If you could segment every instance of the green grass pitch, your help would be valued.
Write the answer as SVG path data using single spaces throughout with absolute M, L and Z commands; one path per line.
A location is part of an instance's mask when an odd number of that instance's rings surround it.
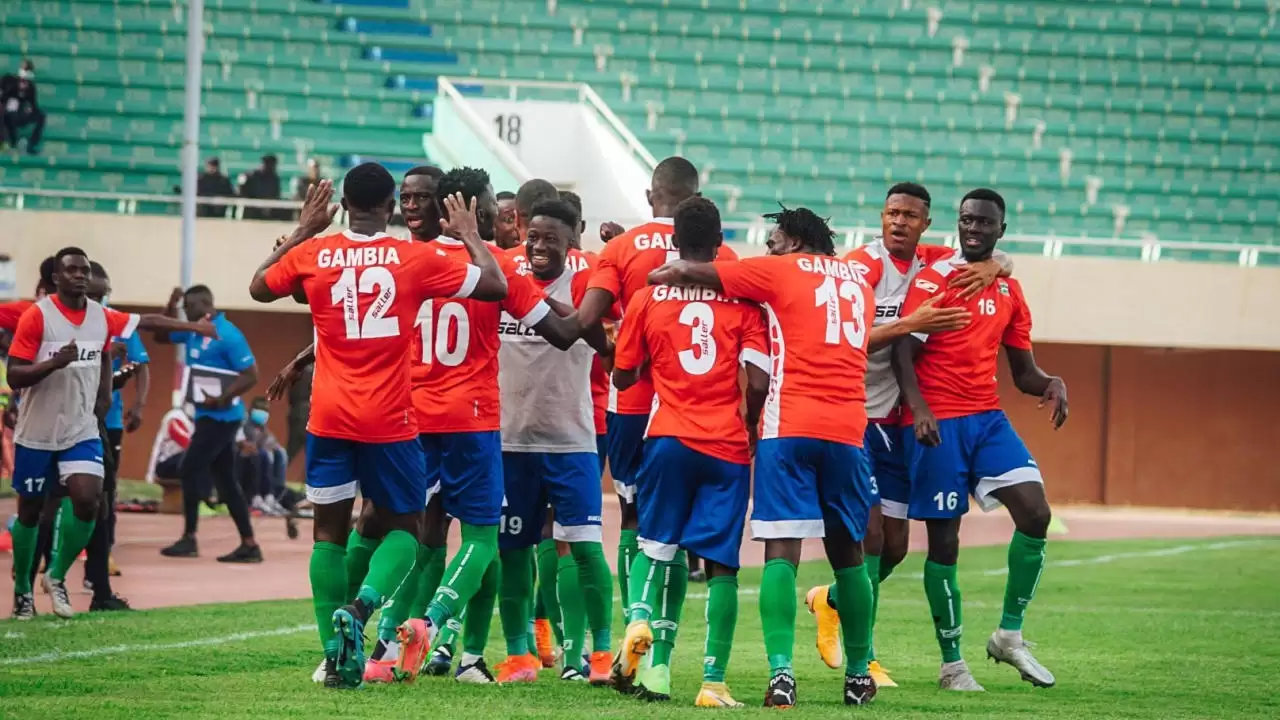
M 813 646 L 814 623 L 800 603 L 796 652 L 799 705 L 792 713 L 815 718 L 876 715 L 888 717 L 1135 718 L 1280 718 L 1280 696 L 1275 687 L 1280 658 L 1280 540 L 1264 537 L 1211 540 L 1050 543 L 1048 566 L 1025 628 L 1040 660 L 1057 674 L 1058 686 L 1044 691 L 1019 680 L 1014 670 L 985 660 L 984 643 L 998 619 L 1003 589 L 1004 548 L 965 549 L 961 559 L 961 587 L 965 604 L 964 653 L 986 694 L 944 694 L 935 689 L 938 655 L 919 577 L 923 557 L 913 554 L 884 586 L 876 642 L 880 657 L 902 687 L 882 690 L 873 707 L 848 709 L 841 704 L 841 674 L 822 665 Z M 369 687 L 355 692 L 327 691 L 309 681 L 320 655 L 309 601 L 291 601 L 167 609 L 117 616 L 81 616 L 69 622 L 43 616 L 29 623 L 0 622 L 0 717 L 29 719 L 49 717 L 328 718 L 637 718 L 759 714 L 767 674 L 755 597 L 760 570 L 742 572 L 743 596 L 728 682 L 747 710 L 695 710 L 691 704 L 700 682 L 705 587 L 692 585 L 674 660 L 673 701 L 651 706 L 608 690 L 560 683 L 549 670 L 530 686 L 461 686 L 448 679 L 424 678 L 414 685 Z M 821 564 L 809 563 L 800 570 L 800 593 L 831 576 Z M 495 617 L 489 655 L 491 666 L 500 659 L 499 623 Z

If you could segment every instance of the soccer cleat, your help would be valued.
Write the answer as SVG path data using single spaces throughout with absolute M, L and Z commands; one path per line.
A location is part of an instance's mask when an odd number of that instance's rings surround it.
M 421 669 L 438 632 L 433 623 L 426 619 L 413 618 L 400 625 L 396 630 L 396 636 L 400 646 L 400 653 L 395 663 L 396 678 L 401 681 L 411 682 Z
M 338 670 L 337 660 L 327 659 L 325 663 L 325 671 L 323 682 L 325 688 L 342 690 L 353 689 L 358 689 L 362 685 L 358 681 L 353 684 L 344 678 Z
M 313 672 L 311 678 L 313 683 L 321 684 L 325 682 L 327 673 L 329 668 L 329 663 L 328 659 L 323 659 L 317 668 Z
M 82 594 L 91 595 L 93 594 L 93 584 L 91 580 L 85 579 L 82 584 Z
M 586 664 L 589 670 L 589 683 L 594 686 L 608 686 L 614 683 L 613 673 L 616 669 L 616 664 L 608 649 L 592 652 Z
M 876 659 L 869 662 L 869 673 L 876 684 L 877 688 L 894 687 L 898 687 L 897 683 L 892 680 L 887 671 Z
M 433 651 L 426 663 L 422 668 L 421 674 L 431 676 L 447 676 L 452 668 L 452 654 L 448 646 L 442 646 Z
M 498 684 L 523 683 L 531 683 L 536 681 L 537 673 L 541 666 L 540 661 L 533 654 L 510 656 L 505 660 L 497 665 L 497 680 Z
M 1031 644 L 1022 640 L 1020 631 L 1015 634 L 998 630 L 989 639 L 987 645 L 987 656 L 998 663 L 1007 663 L 1018 670 L 1022 679 L 1037 687 L 1053 687 L 1056 681 L 1052 673 L 1037 661 L 1030 651 Z
M 468 684 L 492 684 L 498 682 L 489 670 L 482 656 L 471 663 L 465 664 L 460 664 L 455 675 L 455 681 Z
M 653 642 L 653 634 L 648 622 L 644 620 L 636 620 L 628 625 L 618 657 L 612 668 L 612 679 L 615 687 L 630 687 L 635 681 L 636 675 L 643 659 L 648 654 Z M 595 669 L 593 661 L 592 673 L 594 682 Z
M 216 557 L 217 562 L 224 563 L 247 564 L 262 563 L 264 558 L 260 547 L 255 545 L 251 547 L 242 544 L 226 555 Z
M 51 598 L 54 613 L 60 617 L 67 619 L 74 617 L 75 613 L 70 600 L 69 594 L 64 581 L 53 579 L 47 574 L 42 577 L 42 585 Z
M 787 709 L 792 707 L 796 704 L 797 690 L 795 679 L 789 671 L 784 671 L 776 674 L 770 679 L 763 706 L 781 709 Z
M 941 666 L 938 685 L 939 689 L 966 692 L 984 692 L 985 688 L 975 680 L 964 661 L 960 660 L 952 663 L 945 663 Z
M 726 684 L 722 682 L 703 682 L 694 704 L 697 708 L 741 708 L 745 705 L 732 697 Z
M 572 682 L 585 682 L 589 679 L 581 673 L 577 668 L 571 667 L 565 667 L 562 671 L 559 677 L 560 680 Z
M 376 660 L 370 659 L 366 661 L 362 678 L 363 682 L 389 684 L 396 681 L 395 670 L 395 662 L 386 660 Z
M 543 618 L 535 620 L 534 632 L 538 657 L 543 668 L 551 668 L 555 666 L 556 660 L 556 649 L 551 622 L 547 619 Z
M 37 615 L 35 606 L 33 593 L 28 592 L 26 593 L 15 593 L 12 619 L 22 621 L 34 619 Z
M 357 688 L 362 682 L 366 659 L 364 649 L 364 620 L 357 609 L 350 604 L 335 611 L 332 617 L 333 627 L 339 643 L 338 653 L 335 662 L 337 672 L 344 685 Z
M 670 665 L 649 665 L 638 672 L 637 683 L 637 696 L 643 700 L 653 702 L 669 701 L 671 696 Z
M 89 612 L 126 611 L 132 611 L 133 609 L 129 604 L 127 599 L 117 594 L 113 594 L 105 598 L 94 598 L 89 607 Z
M 822 585 L 811 588 L 806 595 L 805 601 L 810 613 L 814 615 L 817 625 L 816 646 L 823 661 L 829 668 L 838 669 L 843 665 L 843 655 L 840 637 L 840 622 L 838 612 L 829 603 L 829 586 Z
M 844 705 L 867 705 L 873 701 L 877 693 L 877 686 L 873 678 L 869 675 L 846 675 L 844 687 Z

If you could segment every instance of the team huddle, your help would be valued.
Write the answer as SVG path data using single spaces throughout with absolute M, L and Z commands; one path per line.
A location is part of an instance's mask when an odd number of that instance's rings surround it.
M 1007 507 L 1015 523 L 1003 613 L 986 651 L 1038 687 L 1055 683 L 1021 638 L 1023 617 L 1041 576 L 1050 512 L 1038 467 L 998 405 L 996 359 L 1003 345 L 1016 387 L 1052 406 L 1055 427 L 1067 420 L 1066 386 L 1038 369 L 1031 351 L 1029 312 L 1007 257 L 994 249 L 1004 230 L 1005 201 L 992 190 L 973 190 L 959 205 L 959 250 L 920 244 L 932 200 L 924 187 L 906 182 L 888 190 L 882 238 L 840 259 L 828 223 L 804 207 L 774 212 L 767 256 L 740 259 L 723 241 L 719 210 L 699 195 L 698 170 L 675 156 L 656 165 L 647 194 L 655 220 L 631 229 L 603 227 L 600 255 L 581 251 L 582 205 L 539 179 L 500 200 L 483 170 L 414 168 L 397 190 L 409 241 L 385 233 L 398 204 L 394 178 L 376 163 L 353 167 L 342 184 L 348 229 L 326 233 L 337 212 L 328 180 L 310 189 L 297 227 L 257 269 L 249 290 L 259 303 L 288 299 L 309 305 L 316 337 L 273 381 L 269 396 L 280 397 L 308 363 L 315 366 L 306 451 L 307 494 L 315 513 L 310 582 L 324 658 L 314 679 L 336 689 L 450 673 L 467 683 L 533 682 L 541 668 L 558 668 L 560 679 L 607 687 L 648 700 L 670 700 L 672 656 L 688 582 L 688 553 L 704 559 L 708 583 L 703 682 L 694 702 L 698 707 L 742 707 L 725 684 L 738 613 L 739 551 L 747 526 L 766 557 L 758 601 L 771 676 L 763 704 L 786 709 L 798 701 L 793 659 L 802 541 L 821 537 L 835 580 L 803 596 L 818 623 L 817 648 L 828 666 L 845 669 L 844 703 L 864 705 L 892 681 L 876 659 L 872 640 L 879 586 L 906 554 L 909 518 L 925 521 L 929 537 L 924 583 L 941 653 L 940 688 L 981 691 L 959 652 L 962 610 L 956 571 L 960 520 L 970 504 Z M 89 316 L 53 303 L 41 308 L 44 335 L 16 348 L 16 384 L 73 394 L 88 418 L 107 373 L 93 353 L 72 357 L 62 343 L 130 333 L 140 318 L 98 311 L 89 299 Z M 93 428 L 45 422 L 33 390 L 20 409 L 19 452 L 56 467 L 75 504 L 66 508 L 71 528 L 97 511 Z M 617 574 L 626 631 L 613 639 L 613 578 L 603 549 L 600 481 L 606 461 L 622 508 Z M 507 658 L 491 672 L 483 660 L 496 606 Z M 365 628 L 377 613 L 376 644 L 366 655 Z M 450 557 L 447 530 L 456 520 L 462 540 Z M 34 443 L 35 430 L 59 436 Z

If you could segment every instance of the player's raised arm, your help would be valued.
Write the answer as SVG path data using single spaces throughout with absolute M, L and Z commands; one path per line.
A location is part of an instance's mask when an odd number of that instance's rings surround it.
M 668 285 L 690 287 L 706 287 L 724 293 L 725 289 L 716 263 L 693 262 L 678 259 L 667 263 L 649 273 L 648 278 L 649 285 Z
M 332 180 L 325 179 L 309 188 L 300 214 L 298 226 L 287 240 L 278 244 L 273 251 L 255 272 L 250 285 L 250 295 L 258 302 L 269 303 L 286 296 L 294 296 L 297 288 L 291 286 L 288 292 L 278 293 L 272 288 L 267 277 L 268 271 L 290 253 L 294 248 L 323 231 L 331 225 L 340 205 L 331 204 L 333 193 Z
M 468 205 L 461 192 L 442 197 L 443 220 L 442 225 L 449 235 L 463 242 L 474 265 L 480 270 L 479 279 L 468 297 L 476 300 L 496 302 L 504 299 L 508 291 L 507 280 L 495 257 L 479 234 L 476 214 L 477 198 L 473 197 Z

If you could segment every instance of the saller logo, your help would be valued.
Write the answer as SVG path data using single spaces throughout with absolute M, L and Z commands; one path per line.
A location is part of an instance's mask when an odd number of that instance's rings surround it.
M 938 290 L 938 285 L 927 280 L 919 279 L 915 281 L 915 286 L 930 293 L 934 292 Z
M 867 275 L 870 272 L 870 268 L 866 265 L 860 262 L 854 261 L 849 262 L 853 267 L 856 272 L 863 276 Z
M 877 306 L 876 309 L 875 317 L 880 318 L 889 318 L 898 317 L 900 310 L 900 305 L 894 305 L 892 306 Z

